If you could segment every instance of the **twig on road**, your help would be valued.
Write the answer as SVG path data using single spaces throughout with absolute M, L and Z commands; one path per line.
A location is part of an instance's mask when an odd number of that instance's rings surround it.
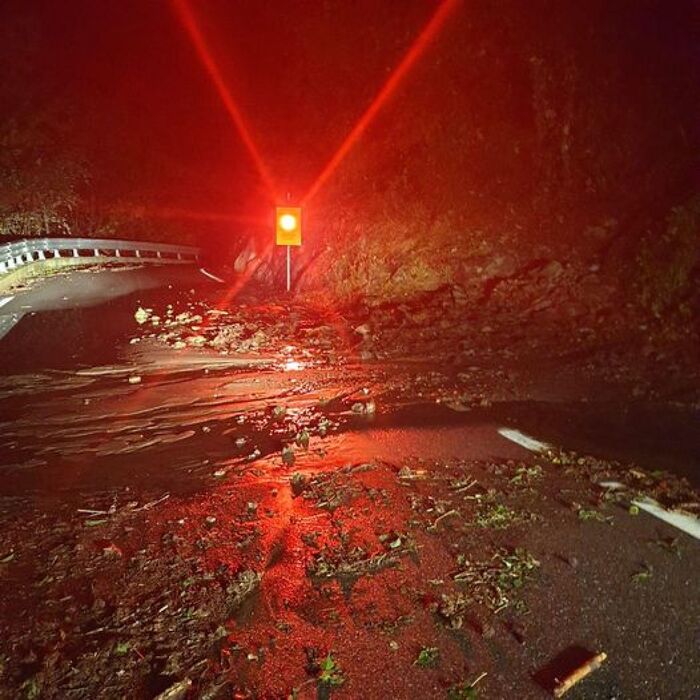
M 133 510 L 137 511 L 147 510 L 163 502 L 169 498 L 170 494 L 169 493 L 156 500 L 145 504 L 142 506 Z
M 440 522 L 450 516 L 459 515 L 458 511 L 453 509 L 441 515 L 436 519 L 432 525 L 428 526 L 427 530 L 432 531 L 437 530 L 437 527 Z

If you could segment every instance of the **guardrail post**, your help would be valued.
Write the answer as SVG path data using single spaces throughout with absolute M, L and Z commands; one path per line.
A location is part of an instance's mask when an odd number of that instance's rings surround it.
M 51 252 L 53 252 L 53 258 L 60 258 L 60 253 L 58 249 L 55 249 Z
M 0 262 L 0 274 L 3 274 L 7 272 L 8 270 L 8 268 L 5 262 Z
M 137 249 L 135 252 L 135 254 L 137 258 L 141 258 L 141 251 Z
M 100 257 L 99 249 L 95 248 L 93 252 L 94 252 L 94 257 Z
M 115 252 L 116 257 L 121 257 L 121 253 L 119 249 L 116 249 Z
M 25 263 L 24 262 L 22 255 L 19 255 L 15 257 L 15 262 L 17 266 L 21 266 Z
M 77 248 L 73 248 L 73 256 L 74 258 L 78 258 L 79 257 L 79 253 Z
M 157 258 L 159 258 L 159 260 L 162 256 L 161 251 L 159 250 L 155 252 L 157 252 Z
M 44 252 L 43 250 L 39 250 L 37 253 L 37 258 L 42 261 L 46 259 L 45 256 Z
M 30 263 L 28 262 L 33 262 L 33 256 L 32 252 L 29 252 L 25 253 L 25 262 Z

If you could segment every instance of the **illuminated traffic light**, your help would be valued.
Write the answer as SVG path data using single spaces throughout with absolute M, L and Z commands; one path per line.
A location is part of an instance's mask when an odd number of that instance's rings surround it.
M 301 246 L 301 207 L 276 207 L 276 244 L 288 246 Z

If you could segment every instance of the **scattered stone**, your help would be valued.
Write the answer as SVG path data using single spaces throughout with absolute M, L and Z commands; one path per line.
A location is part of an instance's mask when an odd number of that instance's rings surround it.
M 194 347 L 203 347 L 206 343 L 206 338 L 201 335 L 196 335 L 194 336 L 190 336 L 187 340 L 188 344 Z
M 486 639 L 494 638 L 495 634 L 495 628 L 491 623 L 486 623 L 481 626 L 481 636 Z
M 352 412 L 358 414 L 371 415 L 376 412 L 376 403 L 372 400 L 365 402 L 355 402 L 351 408 Z
M 186 696 L 192 686 L 192 681 L 188 678 L 178 682 L 171 686 L 166 690 L 155 697 L 154 700 L 183 700 Z
M 152 311 L 151 309 L 146 309 L 139 307 L 133 316 L 138 324 L 143 325 L 149 318 Z
M 305 489 L 307 485 L 306 478 L 300 472 L 296 472 L 291 475 L 290 483 L 293 495 L 298 496 L 302 494 Z
M 10 552 L 0 555 L 0 564 L 10 563 L 10 562 L 14 560 L 15 556 L 15 552 L 11 551 Z
M 304 430 L 296 435 L 295 440 L 296 445 L 304 449 L 308 449 L 310 440 L 309 434 L 307 430 Z
M 123 550 L 113 543 L 111 543 L 103 548 L 103 554 L 109 557 L 114 557 L 121 558 L 123 555 Z
M 539 275 L 551 283 L 558 279 L 564 273 L 564 268 L 562 264 L 555 260 L 553 260 L 540 270 Z

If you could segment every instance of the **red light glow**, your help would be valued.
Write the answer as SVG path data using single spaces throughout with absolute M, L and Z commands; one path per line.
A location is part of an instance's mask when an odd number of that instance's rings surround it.
M 255 225 L 264 225 L 264 221 L 259 217 L 236 215 L 232 213 L 200 211 L 174 207 L 145 206 L 141 204 L 118 203 L 104 205 L 104 209 L 111 214 L 117 214 L 137 219 L 163 219 L 237 223 Z
M 172 0 L 177 15 L 188 35 L 205 69 L 208 74 L 252 159 L 267 189 L 271 199 L 274 199 L 275 187 L 271 176 L 240 110 L 227 87 L 222 75 L 211 54 L 203 34 L 189 5 L 188 0 Z
M 303 200 L 304 204 L 311 200 L 330 177 L 347 154 L 397 88 L 402 80 L 440 30 L 448 17 L 461 0 L 443 0 L 427 24 L 415 40 L 367 109 L 347 136 L 310 188 Z

